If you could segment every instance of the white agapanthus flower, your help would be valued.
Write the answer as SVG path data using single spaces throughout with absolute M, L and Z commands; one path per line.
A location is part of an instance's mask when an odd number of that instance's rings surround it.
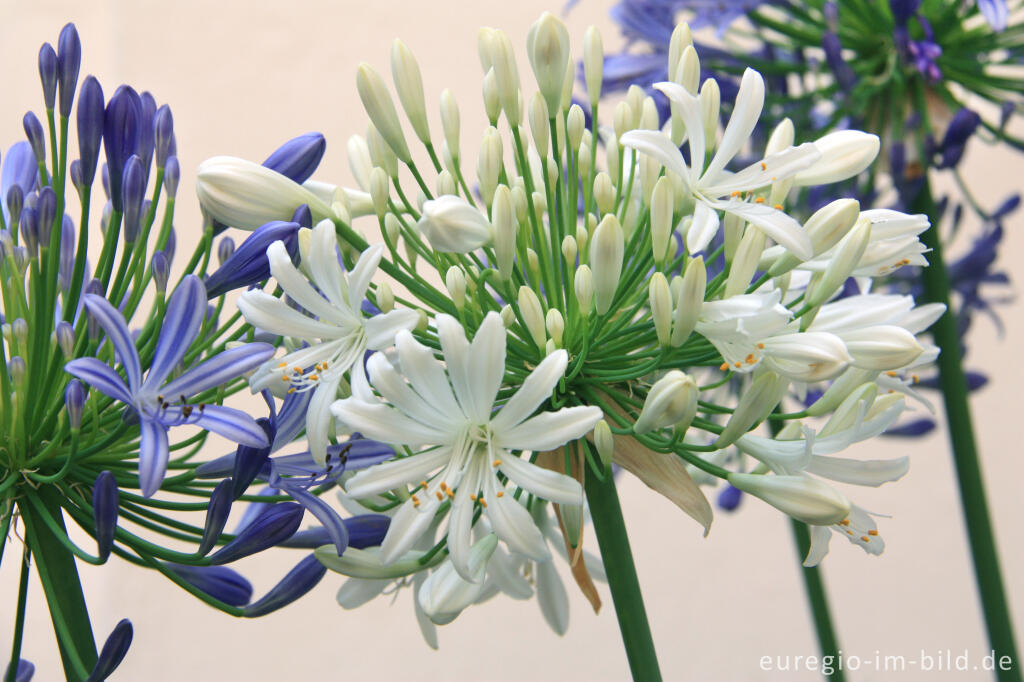
M 271 389 L 275 393 L 314 390 L 306 417 L 306 434 L 313 457 L 325 459 L 331 419 L 329 409 L 335 399 L 344 374 L 351 369 L 355 375 L 362 372 L 362 358 L 367 350 L 380 350 L 391 346 L 397 331 L 412 328 L 419 319 L 415 310 L 399 309 L 371 317 L 364 316 L 361 305 L 384 250 L 382 245 L 374 245 L 363 252 L 352 271 L 346 274 L 339 261 L 337 240 L 332 222 L 324 220 L 313 229 L 305 265 L 313 283 L 294 265 L 283 242 L 276 242 L 269 247 L 267 253 L 272 275 L 286 295 L 310 314 L 304 314 L 280 299 L 260 290 L 247 291 L 238 299 L 238 306 L 247 322 L 258 328 L 300 341 L 303 345 L 282 357 L 267 361 L 249 381 L 253 390 Z
M 416 489 L 395 515 L 380 552 L 385 565 L 403 555 L 425 531 L 442 503 L 451 500 L 451 513 L 447 531 L 447 546 L 455 567 L 464 579 L 474 580 L 469 565 L 473 512 L 479 505 L 497 536 L 513 551 L 541 561 L 551 555 L 529 512 L 511 496 L 516 486 L 542 499 L 562 504 L 581 505 L 583 489 L 574 478 L 533 465 L 514 452 L 553 450 L 588 433 L 603 415 L 598 407 L 578 406 L 534 414 L 564 375 L 568 357 L 564 350 L 555 351 L 541 362 L 497 412 L 494 404 L 505 372 L 506 332 L 498 313 L 488 313 L 471 344 L 459 322 L 447 315 L 437 315 L 436 325 L 445 364 L 408 332 L 399 332 L 394 341 L 401 372 L 382 354 L 373 355 L 367 365 L 371 385 L 386 402 L 368 401 L 364 395 L 335 402 L 331 411 L 348 427 L 369 438 L 420 449 L 417 453 L 372 467 L 356 474 L 347 484 L 348 495 L 359 498 L 411 484 Z M 508 491 L 498 472 L 513 486 Z

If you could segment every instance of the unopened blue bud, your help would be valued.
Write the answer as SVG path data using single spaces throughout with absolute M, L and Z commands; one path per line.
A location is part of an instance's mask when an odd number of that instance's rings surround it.
M 86 682 L 101 682 L 110 677 L 123 660 L 129 650 L 133 637 L 133 628 L 129 619 L 122 619 L 115 627 L 107 639 L 101 651 L 94 667 Z
M 168 105 L 164 104 L 158 110 L 155 117 L 154 130 L 155 157 L 157 168 L 164 168 L 167 159 L 171 154 L 173 139 L 173 118 L 171 110 Z
M 118 488 L 114 475 L 108 471 L 102 471 L 96 478 L 94 483 L 92 498 L 95 532 L 98 549 L 98 555 L 103 562 L 108 558 L 114 543 L 118 518 Z
M 86 315 L 87 323 L 87 331 L 90 341 L 98 341 L 101 333 L 101 328 L 93 315 Z M 100 296 L 104 296 L 104 287 L 102 282 L 97 278 L 90 281 L 86 288 L 86 292 Z
M 173 263 L 175 252 L 176 254 L 176 232 L 172 225 L 168 233 L 168 237 L 163 249 L 169 264 Z
M 39 190 L 36 209 L 40 244 L 45 247 L 49 245 L 51 233 L 56 216 L 56 196 L 51 186 L 45 186 Z
M 1002 202 L 993 213 L 991 217 L 992 220 L 998 220 L 1013 212 L 1019 207 L 1021 200 L 1020 194 L 1013 194 Z
M 884 434 L 888 437 L 892 436 L 899 437 L 918 437 L 933 431 L 936 425 L 933 420 L 926 418 L 921 418 L 909 422 L 896 425 L 887 429 Z
M 45 106 L 47 110 L 52 110 L 55 104 L 57 81 L 57 72 L 58 62 L 56 53 L 53 48 L 49 43 L 44 43 L 40 49 L 38 57 L 38 67 L 44 98 Z
M 33 258 L 38 250 L 39 233 L 38 228 L 38 219 L 36 210 L 31 207 L 26 207 L 22 209 L 19 222 L 19 228 L 22 239 L 30 254 Z
M 220 566 L 192 566 L 168 563 L 164 565 L 181 578 L 205 593 L 231 606 L 239 607 L 248 604 L 252 595 L 252 586 L 245 578 L 231 568 Z
M 922 0 L 890 0 L 890 6 L 895 22 L 897 26 L 905 26 L 909 20 L 917 12 Z
M 166 254 L 162 251 L 158 251 L 153 254 L 151 262 L 151 268 L 154 284 L 158 293 L 162 296 L 166 293 L 166 288 L 168 283 L 170 266 L 167 259 Z
M 290 537 L 298 529 L 305 509 L 297 503 L 285 502 L 270 505 L 253 522 L 248 525 L 231 541 L 211 556 L 210 560 L 213 565 L 225 564 L 269 548 Z
M 212 299 L 232 290 L 253 285 L 270 277 L 270 266 L 266 254 L 267 248 L 276 241 L 282 241 L 294 261 L 298 252 L 298 243 L 297 234 L 300 227 L 299 223 L 293 222 L 273 221 L 263 225 L 252 232 L 235 250 L 231 255 L 206 281 L 207 295 Z
M 110 176 L 109 167 L 107 163 L 102 164 L 101 178 L 101 182 L 106 196 L 109 202 L 110 198 Z
M 82 184 L 91 186 L 97 169 L 100 149 L 103 139 L 105 115 L 103 90 L 95 77 L 89 76 L 84 80 L 80 90 L 77 108 L 77 121 L 79 152 L 81 163 Z
M 855 84 L 857 79 L 856 75 L 852 68 L 845 60 L 842 55 L 842 46 L 836 33 L 829 31 L 823 35 L 822 44 L 828 66 L 833 72 L 840 87 L 846 92 L 850 91 Z
M 733 511 L 737 509 L 742 499 L 743 492 L 730 484 L 726 484 L 718 495 L 717 503 L 720 508 L 726 511 Z
M 69 322 L 62 320 L 56 324 L 54 335 L 57 345 L 66 359 L 71 359 L 74 353 L 75 337 L 73 328 Z
M 142 161 L 147 179 L 154 151 L 155 120 L 157 108 L 155 100 L 151 93 L 144 91 L 140 96 L 139 140 L 136 153 Z
M 31 682 L 35 672 L 35 667 L 33 663 L 26 659 L 19 659 L 16 664 L 16 668 L 14 672 L 14 682 Z M 11 670 L 11 666 L 15 666 L 15 662 L 11 661 L 5 671 L 5 680 L 9 677 Z
M 968 140 L 974 133 L 980 123 L 980 116 L 975 112 L 967 108 L 961 108 L 954 116 L 945 133 L 940 148 L 941 156 L 938 168 L 951 168 L 956 166 L 963 156 Z
M 245 607 L 243 616 L 251 618 L 266 615 L 296 601 L 315 587 L 325 575 L 326 567 L 318 560 L 314 554 L 309 554 L 303 559 L 277 584 L 264 596 L 257 601 Z
M 111 201 L 105 202 L 101 216 L 100 225 L 101 232 L 105 235 L 113 214 L 113 206 Z
M 219 483 L 211 494 L 205 522 L 204 531 L 198 548 L 197 553 L 204 556 L 212 550 L 222 533 L 231 510 L 232 502 L 232 479 L 224 479 Z
M 262 165 L 283 175 L 300 184 L 306 181 L 316 170 L 325 152 L 326 146 L 326 141 L 323 135 L 319 133 L 311 132 L 292 139 L 282 145 L 265 160 Z
M 23 116 L 23 125 L 26 136 L 31 146 L 37 164 L 45 164 L 46 160 L 46 155 L 45 134 L 41 123 L 38 118 L 33 112 L 29 111 Z
M 138 155 L 131 155 L 125 165 L 122 183 L 123 213 L 123 228 L 126 241 L 133 244 L 140 232 L 142 213 L 142 203 L 145 191 L 145 172 L 143 162 Z
M 308 204 L 301 204 L 295 211 L 292 218 L 292 222 L 299 224 L 301 227 L 312 228 L 312 214 Z
M 387 515 L 377 514 L 365 514 L 343 519 L 343 523 L 348 533 L 349 539 L 348 546 L 352 548 L 361 549 L 380 545 L 387 533 L 391 519 Z M 315 528 L 300 530 L 287 540 L 279 544 L 283 547 L 312 549 L 335 542 L 326 528 L 321 526 Z
M 81 161 L 77 159 L 72 161 L 69 167 L 69 174 L 72 184 L 75 188 L 81 200 L 84 196 L 83 192 L 85 188 L 84 180 Z
M 6 199 L 8 210 L 8 223 L 13 226 L 19 222 L 24 200 L 24 193 L 22 189 L 19 185 L 12 185 L 8 192 Z
M 63 28 L 58 39 L 58 80 L 60 88 L 60 96 L 59 109 L 61 117 L 68 117 L 70 113 L 79 74 L 81 58 L 81 44 L 75 25 L 69 22 Z
M 219 263 L 222 265 L 231 257 L 235 250 L 235 244 L 233 239 L 229 236 L 225 236 L 219 241 L 217 250 Z
M 71 280 L 74 275 L 75 253 L 75 224 L 68 214 L 64 214 L 61 227 L 61 237 L 58 267 L 58 284 L 62 291 L 67 292 L 70 288 Z
M 180 178 L 180 167 L 176 156 L 171 156 L 166 159 L 164 178 L 164 187 L 169 200 L 175 198 Z
M 140 97 L 131 87 L 122 85 L 114 93 L 107 105 L 104 118 L 104 132 L 103 139 L 109 174 L 109 194 L 115 210 L 122 211 L 122 181 L 126 162 L 138 149 L 140 121 Z
M 68 384 L 65 390 L 65 406 L 68 414 L 69 424 L 73 430 L 80 428 L 83 408 L 86 397 L 85 389 L 77 379 L 71 379 Z M 66 342 L 60 342 L 63 349 Z M 70 332 L 70 324 L 66 327 Z
M 19 276 L 24 276 L 30 260 L 30 255 L 27 249 L 23 246 L 18 246 L 14 247 L 13 252 L 12 259 L 18 272 Z

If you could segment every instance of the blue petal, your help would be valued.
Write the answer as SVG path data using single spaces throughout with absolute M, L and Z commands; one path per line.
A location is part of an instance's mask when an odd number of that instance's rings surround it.
M 162 424 L 145 418 L 140 425 L 141 435 L 139 449 L 139 474 L 140 488 L 144 497 L 150 497 L 158 490 L 165 474 L 169 453 L 168 437 L 166 429 Z
M 183 579 L 207 594 L 231 606 L 240 607 L 245 605 L 250 601 L 253 590 L 251 584 L 242 576 L 231 568 L 220 566 L 191 566 L 167 563 L 165 566 Z
M 245 608 L 244 617 L 257 617 L 265 615 L 277 610 L 295 601 L 303 596 L 316 586 L 326 573 L 326 567 L 316 559 L 315 554 L 309 554 L 303 559 L 277 584 L 263 597 Z
M 237 409 L 216 405 L 207 405 L 201 410 L 195 408 L 189 421 L 198 425 L 205 429 L 223 436 L 236 443 L 258 448 L 265 447 L 269 444 L 267 434 L 251 416 Z M 167 409 L 165 414 L 172 415 L 176 408 Z
M 335 545 L 339 557 L 348 546 L 349 540 L 348 531 L 341 516 L 326 503 L 300 486 L 291 484 L 285 479 L 281 479 L 281 488 L 307 509 L 323 526 L 327 532 L 331 543 Z M 272 478 L 272 484 L 277 483 Z
M 246 508 L 233 533 L 238 535 L 270 507 L 274 503 L 255 502 L 251 502 Z M 276 488 L 269 486 L 257 492 L 257 497 L 267 497 L 279 495 L 281 493 Z
M 265 469 L 269 472 L 268 460 L 272 447 L 257 448 L 244 445 L 239 445 L 232 467 L 231 476 L 233 482 L 232 489 L 232 496 L 234 500 L 242 495 L 257 476 Z M 268 419 L 262 418 L 256 422 L 264 431 L 269 442 L 274 440 L 274 425 Z
M 131 623 L 128 619 L 122 619 L 115 627 L 107 639 L 101 651 L 94 667 L 86 682 L 101 682 L 109 677 L 113 673 L 123 660 L 129 649 L 133 638 L 133 629 Z
M 250 343 L 242 346 L 226 350 L 193 367 L 164 386 L 163 391 L 167 396 L 190 396 L 221 385 L 255 368 L 273 356 L 274 350 L 271 345 L 260 343 Z
M 197 551 L 198 555 L 205 555 L 212 550 L 223 531 L 229 516 L 232 504 L 232 479 L 224 479 L 219 483 L 210 496 L 210 501 L 208 506 L 203 534 Z
M 6 224 L 10 224 L 10 215 L 7 204 L 7 197 L 11 188 L 16 185 L 20 187 L 24 196 L 32 191 L 36 183 L 37 175 L 37 164 L 30 144 L 26 141 L 21 141 L 12 145 L 3 161 L 2 173 L 0 173 L 0 203 Z
M 289 394 L 284 400 L 279 413 L 274 421 L 276 432 L 271 450 L 275 451 L 292 442 L 305 426 L 305 418 L 309 402 L 312 396 L 313 391 L 302 391 Z
M 14 682 L 31 682 L 35 672 L 35 667 L 33 663 L 26 659 L 18 659 L 16 670 L 14 677 Z M 12 661 L 5 670 L 5 680 L 9 673 L 10 667 L 15 663 Z
M 106 364 L 95 358 L 87 358 L 74 359 L 65 365 L 65 371 L 78 378 L 109 397 L 129 404 L 133 402 L 128 388 L 119 374 Z
M 344 522 L 349 534 L 349 547 L 359 549 L 381 545 L 391 522 L 391 518 L 382 514 L 364 514 L 345 519 Z M 305 530 L 297 532 L 285 542 L 279 544 L 283 547 L 314 549 L 332 542 L 328 533 L 323 527 L 316 527 Z
M 232 290 L 252 285 L 270 278 L 270 266 L 266 254 L 267 248 L 276 241 L 282 241 L 294 260 L 298 252 L 297 230 L 301 227 L 297 222 L 273 221 L 261 226 L 251 233 L 216 271 L 206 279 L 207 296 L 212 299 Z
M 107 300 L 97 294 L 85 294 L 85 305 L 89 312 L 104 330 L 111 341 L 125 369 L 128 380 L 128 387 L 133 395 L 138 392 L 141 382 L 141 371 L 139 358 L 135 345 L 124 318 Z
M 304 510 L 300 504 L 285 502 L 272 505 L 232 540 L 210 557 L 212 565 L 225 564 L 272 547 L 291 536 L 299 528 Z
M 147 391 L 156 391 L 181 360 L 199 332 L 206 310 L 206 295 L 202 282 L 194 275 L 187 275 L 172 294 L 168 303 L 151 365 L 144 387 Z M 174 391 L 168 395 L 178 395 Z
M 311 132 L 292 139 L 285 143 L 269 156 L 261 165 L 284 175 L 299 184 L 305 182 L 316 170 L 324 154 L 326 146 L 326 140 L 321 133 Z

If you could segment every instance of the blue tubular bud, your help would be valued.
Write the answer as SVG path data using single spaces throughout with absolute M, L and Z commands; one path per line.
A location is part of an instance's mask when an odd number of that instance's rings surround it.
M 58 284 L 62 291 L 67 292 L 70 288 L 71 281 L 73 274 L 76 253 L 75 248 L 76 233 L 74 222 L 68 215 L 64 214 L 61 227 L 62 233 L 60 245 L 58 269 Z
M 77 124 L 82 183 L 91 186 L 96 172 L 101 144 L 103 140 L 105 112 L 103 91 L 97 79 L 89 75 L 83 82 L 80 90 L 77 108 Z
M 54 335 L 56 339 L 57 344 L 65 358 L 69 360 L 72 358 L 76 339 L 73 328 L 69 322 L 62 320 L 56 324 Z M 68 408 L 69 421 L 72 428 L 79 428 L 81 420 L 81 406 L 84 402 L 84 392 L 81 398 L 75 398 L 74 403 L 78 406 L 77 422 L 72 420 L 73 415 L 71 411 L 70 401 L 68 397 L 68 391 L 70 388 L 70 381 L 68 387 L 65 391 L 65 403 Z M 79 391 L 82 387 L 79 383 Z
M 170 267 L 166 255 L 163 251 L 158 251 L 153 254 L 151 262 L 151 269 L 153 276 L 153 281 L 158 293 L 161 295 L 165 294 L 169 276 L 169 271 Z
M 312 214 L 308 204 L 301 204 L 295 211 L 292 218 L 292 222 L 299 224 L 301 227 L 312 228 Z
M 744 493 L 730 484 L 726 484 L 718 495 L 717 503 L 720 508 L 726 511 L 733 511 L 737 509 L 742 499 Z
M 164 168 L 167 158 L 172 154 L 173 136 L 173 118 L 171 110 L 168 105 L 164 104 L 157 110 L 154 123 L 154 139 L 156 164 L 157 168 Z
M 110 193 L 110 178 L 109 167 L 107 163 L 102 164 L 101 178 L 102 184 L 109 205 Z M 110 204 L 111 212 L 113 209 L 112 204 Z
M 222 266 L 231 256 L 235 250 L 235 244 L 233 239 L 228 236 L 224 236 L 220 241 L 217 248 L 218 260 Z
M 81 161 L 76 159 L 72 161 L 69 167 L 69 175 L 72 183 L 79 195 L 80 201 L 83 197 L 84 185 L 84 180 Z
M 924 418 L 915 420 L 889 428 L 884 432 L 884 436 L 910 437 L 918 437 L 933 431 L 936 425 L 932 419 Z
M 239 445 L 235 456 L 232 474 L 233 485 L 232 494 L 232 499 L 236 499 L 244 493 L 266 463 L 272 450 L 271 445 L 274 441 L 276 430 L 270 420 L 263 418 L 256 420 L 267 436 L 269 445 L 265 448 L 254 448 L 243 445 Z
M 299 599 L 315 587 L 325 575 L 327 569 L 313 554 L 309 554 L 303 559 L 277 584 L 264 596 L 257 601 L 245 607 L 243 616 L 253 618 L 269 614 Z
M 16 664 L 16 668 L 14 674 L 14 682 L 31 682 L 35 672 L 35 665 L 26 659 L 19 659 Z M 11 661 L 5 671 L 5 680 L 10 674 L 11 666 L 15 666 L 15 662 Z
M 163 249 L 169 264 L 173 263 L 175 252 L 176 254 L 176 232 L 172 226 L 168 234 L 168 237 Z
M 56 53 L 53 48 L 49 43 L 44 43 L 40 49 L 38 57 L 38 67 L 44 98 L 45 106 L 47 110 L 52 110 L 54 107 L 56 96 L 58 60 Z
M 173 200 L 176 194 L 180 178 L 180 167 L 176 156 L 171 156 L 166 159 L 164 178 L 164 187 L 169 200 Z
M 359 549 L 381 545 L 388 530 L 391 519 L 387 515 L 377 514 L 363 514 L 342 520 L 349 534 L 349 547 Z M 326 528 L 321 527 L 300 530 L 287 540 L 279 544 L 280 547 L 311 549 L 333 543 L 332 539 Z
M 19 185 L 13 185 L 8 192 L 6 198 L 6 204 L 8 208 L 8 219 L 9 225 L 14 225 L 18 223 L 24 202 L 24 193 L 22 189 Z
M 103 471 L 96 477 L 93 488 L 92 498 L 95 532 L 98 550 L 98 556 L 104 561 L 108 558 L 113 547 L 118 518 L 118 487 L 114 476 L 108 471 Z
M 263 225 L 252 232 L 234 251 L 228 259 L 211 275 L 205 281 L 208 297 L 212 299 L 232 290 L 253 285 L 270 277 L 270 266 L 266 254 L 267 248 L 273 243 L 280 240 L 284 243 L 288 252 L 294 260 L 298 251 L 297 233 L 300 227 L 300 223 L 294 222 L 273 221 Z
M 49 245 L 51 233 L 56 215 L 56 196 L 53 190 L 50 186 L 46 186 L 39 190 L 36 208 L 39 238 L 41 245 L 45 247 Z
M 59 112 L 62 117 L 68 117 L 70 113 L 79 74 L 81 58 L 81 43 L 76 29 L 73 23 L 67 23 L 62 30 L 58 39 L 58 81 L 60 88 Z
M 23 118 L 23 125 L 26 136 L 31 146 L 35 159 L 38 164 L 45 164 L 46 160 L 45 155 L 46 155 L 45 134 L 41 123 L 36 115 L 30 111 L 25 114 Z
M 283 175 L 300 184 L 306 181 L 316 170 L 325 152 L 326 146 L 326 141 L 323 135 L 319 133 L 311 132 L 292 139 L 282 145 L 265 160 L 262 165 Z
M 134 242 L 138 236 L 141 228 L 142 204 L 144 197 L 146 181 L 144 163 L 138 155 L 132 155 L 128 160 L 124 168 L 122 183 L 123 215 L 123 228 L 126 241 L 130 243 Z
M 963 156 L 968 140 L 975 132 L 980 122 L 980 116 L 975 112 L 967 108 L 961 108 L 954 116 L 945 133 L 939 149 L 941 156 L 938 168 L 951 168 L 956 166 Z
M 136 153 L 142 161 L 146 177 L 148 178 L 151 162 L 153 157 L 155 140 L 155 120 L 157 108 L 155 100 L 151 93 L 144 91 L 140 96 L 139 142 Z
M 849 92 L 856 83 L 857 77 L 851 66 L 842 58 L 842 47 L 838 35 L 830 31 L 823 34 L 822 45 L 828 66 L 832 70 L 841 89 L 845 92 Z
M 30 207 L 26 207 L 22 209 L 19 222 L 19 229 L 30 256 L 34 256 L 38 250 L 38 244 L 39 238 L 37 214 L 35 209 Z
M 913 15 L 916 13 L 921 3 L 921 0 L 890 0 L 890 6 L 895 22 L 897 26 L 905 26 Z
M 107 639 L 101 651 L 94 667 L 86 682 L 101 682 L 109 677 L 121 663 L 129 650 L 133 637 L 133 628 L 129 619 L 122 619 L 115 627 Z
M 121 186 L 125 165 L 138 148 L 141 104 L 138 94 L 128 86 L 120 86 L 110 99 L 105 110 L 103 140 L 109 173 L 109 194 L 115 211 L 123 211 L 122 192 Z
M 272 504 L 260 514 L 252 523 L 248 525 L 231 541 L 211 556 L 209 561 L 214 565 L 222 565 L 269 548 L 290 537 L 299 527 L 304 511 L 301 505 L 291 502 Z
M 164 565 L 179 577 L 203 592 L 231 606 L 239 607 L 245 605 L 250 601 L 252 593 L 252 586 L 245 578 L 231 568 L 219 566 L 191 566 L 168 563 Z
M 204 556 L 213 548 L 222 533 L 229 516 L 232 504 L 232 479 L 224 479 L 216 487 L 210 497 L 210 501 L 207 512 L 204 530 L 197 553 Z
M 68 417 L 70 427 L 74 430 L 80 429 L 84 404 L 86 397 L 86 393 L 81 383 L 76 379 L 71 379 L 68 384 L 65 390 L 65 405 Z M 58 341 L 64 352 L 66 342 L 62 337 L 61 328 L 58 328 Z M 102 472 L 96 481 L 106 473 L 110 472 Z M 66 329 L 71 332 L 69 324 Z M 74 340 L 72 335 L 71 342 Z

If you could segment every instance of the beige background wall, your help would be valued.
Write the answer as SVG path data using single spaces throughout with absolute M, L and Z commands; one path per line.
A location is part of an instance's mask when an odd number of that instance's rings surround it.
M 386 74 L 390 40 L 400 35 L 419 58 L 432 111 L 441 88 L 452 88 L 462 107 L 464 149 L 474 149 L 483 127 L 475 33 L 480 24 L 504 28 L 521 50 L 528 26 L 551 2 L 349 2 L 272 3 L 268 2 L 0 2 L 0 142 L 5 147 L 22 136 L 20 118 L 27 108 L 40 109 L 35 51 L 69 19 L 77 22 L 83 41 L 83 72 L 98 75 L 108 96 L 121 81 L 150 91 L 173 108 L 183 173 L 178 228 L 182 244 L 194 243 L 198 222 L 191 176 L 200 160 L 219 153 L 261 160 L 287 137 L 316 129 L 328 136 L 328 152 L 317 178 L 351 183 L 344 151 L 347 136 L 363 130 L 365 120 L 354 89 L 354 68 L 364 59 Z M 356 678 L 511 680 L 515 679 L 574 680 L 623 679 L 627 671 L 609 596 L 599 617 L 571 589 L 571 632 L 561 639 L 548 631 L 535 604 L 501 599 L 471 610 L 440 632 L 441 650 L 433 653 L 419 638 L 408 593 L 345 613 L 333 601 L 341 579 L 331 574 L 300 603 L 260 621 L 234 621 L 207 608 L 160 577 L 115 561 L 106 567 L 82 569 L 95 627 L 101 637 L 124 615 L 135 623 L 136 640 L 116 679 L 137 680 Z M 762 673 L 759 657 L 816 653 L 786 519 L 770 508 L 747 500 L 737 515 L 719 514 L 707 540 L 689 518 L 633 480 L 622 481 L 622 499 L 665 677 L 672 680 L 817 679 L 815 674 Z M 837 539 L 824 566 L 844 651 L 870 660 L 878 653 L 916 658 L 922 650 L 968 650 L 977 661 L 986 651 L 944 435 L 916 441 L 885 440 L 860 450 L 873 456 L 912 454 L 912 470 L 902 482 L 854 494 L 861 506 L 894 516 L 880 525 L 889 548 L 876 559 Z M 1024 629 L 1024 574 L 1020 389 L 1024 373 L 1019 351 L 1024 325 L 1019 303 L 1001 309 L 1007 332 L 1001 340 L 988 320 L 978 320 L 971 337 L 970 365 L 993 376 L 995 382 L 972 400 L 1013 611 Z M 1022 159 L 1011 153 L 990 153 L 974 142 L 966 167 L 981 197 L 990 204 L 1018 187 Z M 59 678 L 59 666 L 41 592 L 33 583 L 24 655 L 39 666 L 39 681 Z M 567 18 L 577 48 L 589 23 L 601 25 L 607 47 L 618 45 L 618 35 L 606 17 L 609 3 L 586 0 Z M 300 556 L 282 551 L 241 565 L 260 593 L 271 586 Z M 12 561 L 0 568 L 0 662 L 7 658 L 17 577 Z M 1019 217 L 1010 223 L 1000 265 L 1023 279 L 1024 228 Z M 978 673 L 880 674 L 866 667 L 852 679 L 985 679 Z M 523 82 L 533 83 L 523 58 Z

